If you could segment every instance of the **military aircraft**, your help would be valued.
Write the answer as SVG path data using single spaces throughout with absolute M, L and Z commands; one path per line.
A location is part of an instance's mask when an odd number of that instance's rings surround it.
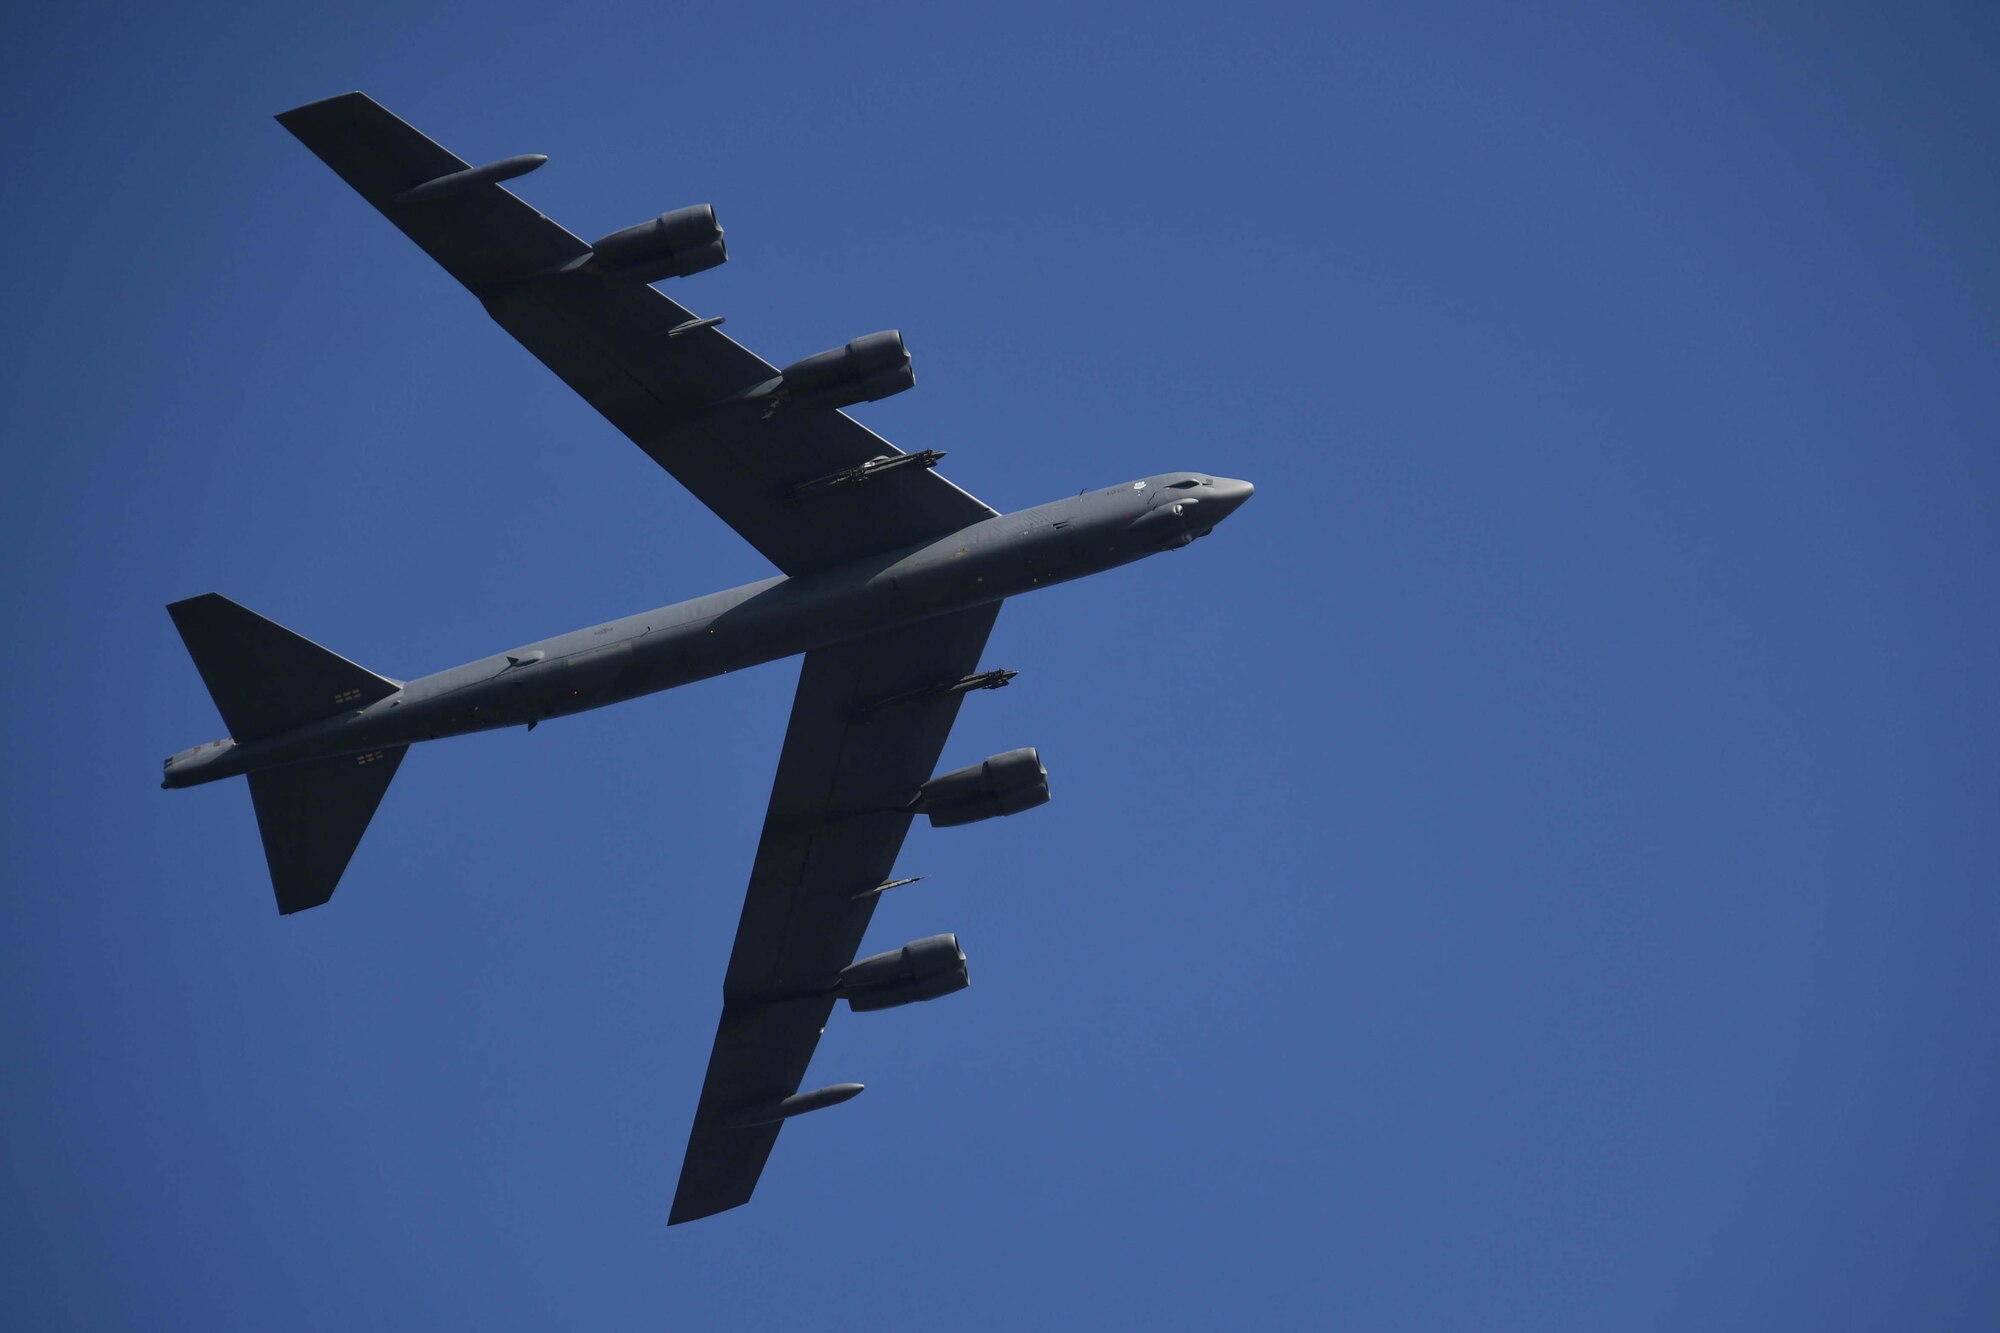
M 967 958 L 949 933 L 854 961 L 880 893 L 898 886 L 893 864 L 915 815 L 947 827 L 1020 812 L 1050 799 L 1046 770 L 1032 747 L 932 775 L 961 703 L 970 692 L 1004 686 L 1016 672 L 979 666 L 1002 599 L 1190 544 L 1251 497 L 1251 484 L 1195 472 L 1163 473 L 1002 516 L 937 473 L 938 450 L 902 453 L 842 411 L 913 387 L 912 362 L 898 331 L 875 333 L 776 369 L 652 286 L 724 263 L 724 239 L 710 206 L 687 207 L 586 244 L 501 186 L 547 161 L 533 154 L 471 167 L 359 92 L 284 111 L 278 121 L 478 298 L 492 318 L 782 571 L 780 576 L 521 646 L 409 682 L 376 674 L 214 593 L 167 607 L 231 735 L 168 757 L 162 786 L 176 789 L 246 774 L 280 911 L 288 914 L 327 903 L 408 747 L 417 741 L 542 722 L 801 653 L 804 661 L 723 989 L 722 1012 L 669 1220 L 671 1226 L 748 1202 L 785 1119 L 853 1098 L 858 1083 L 799 1090 L 834 1003 L 865 1012 L 938 997 L 968 986 Z

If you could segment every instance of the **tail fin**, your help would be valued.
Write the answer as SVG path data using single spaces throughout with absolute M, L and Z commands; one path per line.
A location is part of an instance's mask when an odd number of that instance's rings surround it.
M 408 747 L 397 747 L 250 773 L 249 784 L 280 913 L 288 914 L 328 902 Z
M 399 688 L 398 683 L 367 670 L 213 592 L 171 604 L 167 608 L 231 735 L 240 743 L 263 738 L 384 698 Z
M 275 735 L 387 697 L 400 686 L 214 593 L 170 604 L 168 610 L 234 740 L 241 743 Z M 323 904 L 330 898 L 408 747 L 399 747 L 251 772 L 249 782 L 279 909 L 286 914 Z

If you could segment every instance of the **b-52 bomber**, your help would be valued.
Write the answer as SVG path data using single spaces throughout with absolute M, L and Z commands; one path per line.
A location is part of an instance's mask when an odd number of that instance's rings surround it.
M 968 986 L 967 958 L 949 933 L 855 961 L 879 894 L 898 885 L 893 866 L 915 815 L 945 827 L 1018 813 L 1050 799 L 1046 769 L 1032 747 L 933 775 L 956 714 L 969 692 L 1002 686 L 1016 673 L 979 664 L 1003 599 L 1187 545 L 1251 498 L 1249 482 L 1170 471 L 1002 516 L 941 476 L 937 450 L 902 453 L 842 411 L 913 387 L 912 362 L 898 331 L 875 333 L 776 369 L 652 286 L 724 263 L 724 237 L 709 206 L 686 207 L 586 244 L 501 186 L 543 164 L 538 154 L 470 166 L 358 92 L 284 111 L 279 122 L 479 299 L 492 318 L 777 567 L 779 576 L 519 647 L 409 682 L 373 673 L 213 593 L 167 608 L 231 735 L 167 758 L 163 786 L 178 789 L 246 774 L 280 912 L 327 903 L 408 747 L 417 741 L 538 723 L 802 653 L 803 665 L 723 989 L 722 1012 L 669 1220 L 670 1226 L 739 1206 L 750 1198 L 785 1119 L 850 1099 L 860 1084 L 799 1089 L 835 1002 L 866 1012 L 939 997 Z

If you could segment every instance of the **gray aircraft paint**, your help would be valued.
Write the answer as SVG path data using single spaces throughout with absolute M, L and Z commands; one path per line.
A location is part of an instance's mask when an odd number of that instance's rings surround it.
M 166 759 L 163 787 L 187 787 L 256 771 L 574 714 L 1099 572 L 1181 546 L 1206 533 L 1253 494 L 1250 482 L 1172 472 L 989 519 L 932 542 L 820 574 L 760 581 L 526 645 L 417 679 L 377 702 L 285 733 L 239 744 L 230 739 L 194 747 Z
M 788 1120 L 853 1098 L 860 1084 L 802 1085 L 835 1003 L 862 1013 L 940 998 L 971 984 L 956 936 L 938 935 L 866 958 L 857 957 L 881 890 L 900 884 L 894 864 L 913 818 L 946 827 L 1020 813 L 1049 801 L 1048 772 L 1031 746 L 940 774 L 937 769 L 966 691 L 1004 684 L 1015 672 L 980 666 L 1003 599 L 1189 544 L 1250 498 L 1250 484 L 1191 474 L 1160 475 L 1003 516 L 937 472 L 940 450 L 901 451 L 840 409 L 912 389 L 915 368 L 899 331 L 879 331 L 779 368 L 652 284 L 713 269 L 728 258 L 713 207 L 687 206 L 587 243 L 500 185 L 542 164 L 533 153 L 474 167 L 358 92 L 281 112 L 279 122 L 473 294 L 492 319 L 776 567 L 782 576 L 530 644 L 407 683 L 379 675 L 212 592 L 167 607 L 232 736 L 172 756 L 162 785 L 178 788 L 246 774 L 279 912 L 290 915 L 328 903 L 411 743 L 560 717 L 796 654 L 804 658 L 723 984 L 723 1004 L 667 1223 L 686 1223 L 747 1203 Z

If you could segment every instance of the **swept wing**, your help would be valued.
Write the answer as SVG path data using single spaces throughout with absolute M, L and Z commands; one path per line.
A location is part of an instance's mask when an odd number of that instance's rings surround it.
M 828 991 L 839 971 L 855 957 L 876 903 L 867 891 L 888 880 L 912 818 L 908 801 L 932 773 L 964 696 L 941 687 L 973 673 L 999 609 L 993 604 L 807 653 L 725 982 L 724 1007 L 669 1223 L 689 1221 L 740 1205 L 749 1198 L 783 1122 L 736 1129 L 729 1121 L 797 1092 L 835 999 Z
M 593 248 L 467 163 L 428 138 L 358 91 L 301 106 L 276 119 L 477 297 L 498 323 L 787 575 L 806 574 L 949 534 L 996 513 L 924 465 L 900 467 L 861 486 L 814 486 L 874 461 L 904 455 L 842 411 L 780 408 L 742 396 L 775 379 L 779 370 L 644 282 L 592 265 Z M 518 174 L 539 161 L 520 157 L 492 165 Z
M 996 514 L 927 466 L 880 467 L 905 455 L 838 410 L 774 408 L 754 394 L 780 372 L 650 286 L 592 266 L 593 249 L 499 184 L 540 164 L 522 157 L 475 169 L 358 92 L 286 111 L 278 120 L 483 302 L 494 319 L 787 575 L 807 574 L 946 535 Z M 724 986 L 724 1006 L 669 1222 L 691 1221 L 748 1201 L 783 1121 L 741 1126 L 747 1114 L 797 1093 L 835 999 L 832 984 L 857 952 L 875 905 L 867 891 L 888 879 L 912 818 L 909 801 L 932 773 L 963 697 L 949 686 L 974 673 L 998 611 L 998 602 L 807 653 Z M 881 471 L 859 484 L 827 483 L 859 469 Z

